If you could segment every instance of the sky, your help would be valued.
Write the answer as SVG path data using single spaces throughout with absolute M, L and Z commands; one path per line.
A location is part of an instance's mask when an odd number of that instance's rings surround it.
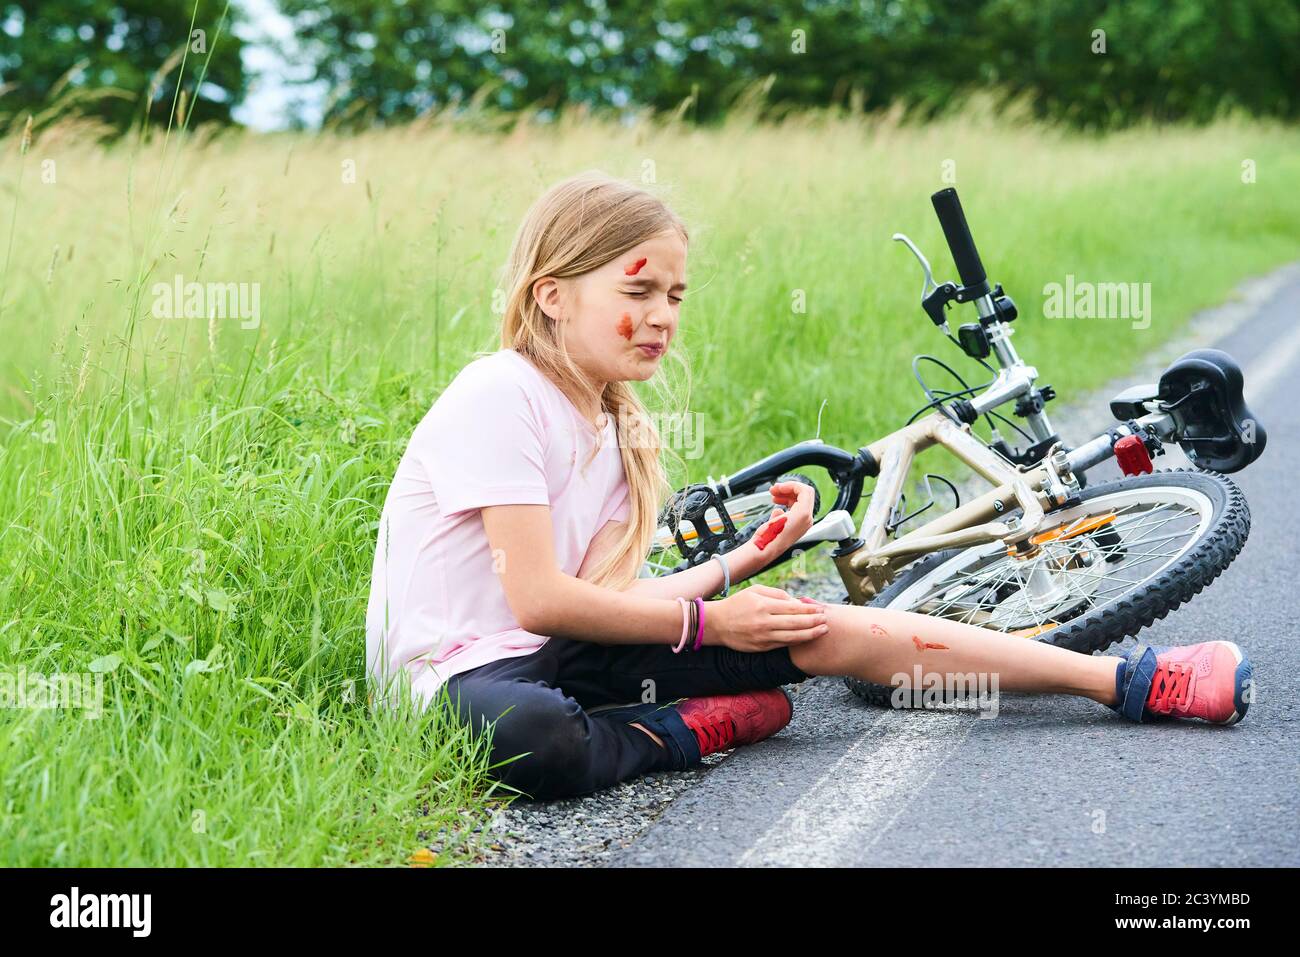
M 319 125 L 326 92 L 324 83 L 290 86 L 285 80 L 293 77 L 293 70 L 272 44 L 278 42 L 293 47 L 293 31 L 290 21 L 278 11 L 270 0 L 233 0 L 233 5 L 241 9 L 247 22 L 238 25 L 234 31 L 246 42 L 242 57 L 246 73 L 251 79 L 249 91 L 243 102 L 232 112 L 236 121 L 258 130 L 272 130 L 285 128 L 295 113 L 309 126 Z

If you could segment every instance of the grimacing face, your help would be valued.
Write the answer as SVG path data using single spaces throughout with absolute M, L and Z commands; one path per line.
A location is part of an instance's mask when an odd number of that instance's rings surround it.
M 534 284 L 533 295 L 546 316 L 565 324 L 565 342 L 575 362 L 599 388 L 611 381 L 645 380 L 653 376 L 677 331 L 680 305 L 685 288 L 686 243 L 675 230 L 651 237 L 602 266 L 580 276 L 558 279 L 545 276 Z

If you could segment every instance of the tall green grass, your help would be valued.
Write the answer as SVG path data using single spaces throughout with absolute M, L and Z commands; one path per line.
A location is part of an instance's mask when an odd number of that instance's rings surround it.
M 489 134 L 449 122 L 357 136 L 188 134 L 99 148 L 58 127 L 40 131 L 24 157 L 16 139 L 0 142 L 0 223 L 15 222 L 0 313 L 0 662 L 8 671 L 102 673 L 105 712 L 0 708 L 0 860 L 8 864 L 397 864 L 428 839 L 440 842 L 446 862 L 472 854 L 471 829 L 484 818 L 485 753 L 439 713 L 374 718 L 365 706 L 363 621 L 378 508 L 409 431 L 474 350 L 495 347 L 495 273 L 526 205 L 553 180 L 592 166 L 661 188 L 692 227 L 688 298 L 676 347 L 691 360 L 693 387 L 673 375 L 671 392 L 703 417 L 704 453 L 673 473 L 677 483 L 724 473 L 817 430 L 825 441 L 853 449 L 898 426 L 923 400 L 907 369 L 914 352 L 933 351 L 983 382 L 983 373 L 943 343 L 917 305 L 920 271 L 889 234 L 905 230 L 928 252 L 941 279 L 953 274 L 927 196 L 953 171 L 986 264 L 1022 307 L 1015 344 L 1063 395 L 1124 371 L 1138 353 L 1173 334 L 1194 308 L 1220 300 L 1238 280 L 1295 257 L 1300 237 L 1300 133 L 1240 120 L 1201 129 L 1144 129 L 1099 139 L 979 118 L 914 128 L 888 122 L 809 117 L 774 128 L 737 120 L 708 133 L 672 123 L 626 127 L 566 116 L 558 126 Z M 1151 282 L 1155 317 L 1146 330 L 1122 320 L 1047 320 L 1040 316 L 1044 283 L 1077 280 Z M 154 317 L 152 285 L 184 280 L 260 284 L 261 322 Z M 1243 161 L 1254 162 L 1256 182 L 1242 182 Z

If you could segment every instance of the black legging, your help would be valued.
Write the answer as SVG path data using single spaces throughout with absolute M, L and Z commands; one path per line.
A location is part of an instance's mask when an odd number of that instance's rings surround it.
M 586 794 L 654 770 L 681 770 L 700 761 L 699 746 L 675 709 L 663 705 L 681 698 L 759 690 L 799 682 L 811 677 L 793 664 L 787 647 L 751 654 L 716 645 L 674 653 L 669 645 L 606 644 L 551 637 L 542 648 L 527 655 L 497 660 L 451 677 L 444 688 L 461 719 L 480 729 L 495 719 L 491 758 L 497 779 L 537 800 Z M 656 732 L 668 747 L 660 748 L 648 735 L 628 725 L 635 720 Z

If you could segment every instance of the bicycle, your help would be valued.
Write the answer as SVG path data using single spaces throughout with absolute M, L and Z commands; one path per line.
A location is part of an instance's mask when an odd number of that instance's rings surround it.
M 1043 407 L 1057 395 L 1017 353 L 1009 340 L 1018 309 L 999 284 L 990 285 L 955 189 L 947 188 L 930 197 L 961 281 L 936 283 L 929 262 L 907 235 L 894 234 L 917 258 L 924 274 L 921 308 L 949 340 L 995 376 L 974 388 L 934 356 L 914 357 L 913 368 L 928 401 L 898 430 L 852 452 L 813 439 L 795 444 L 722 478 L 677 489 L 660 514 L 658 533 L 642 574 L 673 574 L 747 542 L 775 506 L 766 491 L 775 481 L 813 481 L 798 469 L 824 468 L 838 492 L 825 515 L 815 495 L 814 523 L 804 537 L 767 567 L 775 567 L 823 543 L 835 543 L 831 556 L 845 587 L 844 601 L 947 617 L 1087 653 L 1100 651 L 1160 619 L 1208 586 L 1237 556 L 1249 535 L 1250 511 L 1241 489 L 1227 476 L 1253 463 L 1264 451 L 1268 433 L 1242 399 L 1242 370 L 1227 352 L 1195 349 L 1171 363 L 1156 382 L 1131 386 L 1109 402 L 1118 425 L 1074 448 L 1055 432 Z M 956 486 L 940 475 L 924 476 L 930 501 L 907 515 L 902 485 L 917 454 L 939 444 L 993 487 L 962 505 Z M 957 499 L 953 509 L 900 536 L 899 529 L 935 504 L 931 477 L 947 483 Z M 999 437 L 987 443 L 971 431 L 972 423 L 997 416 L 1031 441 L 1022 451 Z M 964 388 L 932 391 L 917 370 L 922 357 L 946 367 Z M 893 688 L 845 677 L 849 689 L 870 704 L 889 706 Z M 1183 450 L 1194 467 L 1155 471 L 1152 462 L 1172 442 Z M 1088 488 L 1086 470 L 1114 457 L 1125 477 Z M 953 304 L 974 304 L 978 322 L 963 324 L 953 338 L 946 317 Z M 875 480 L 861 525 L 854 520 L 867 478 Z M 994 411 L 1010 401 L 1030 432 Z M 983 361 L 992 354 L 999 369 Z

